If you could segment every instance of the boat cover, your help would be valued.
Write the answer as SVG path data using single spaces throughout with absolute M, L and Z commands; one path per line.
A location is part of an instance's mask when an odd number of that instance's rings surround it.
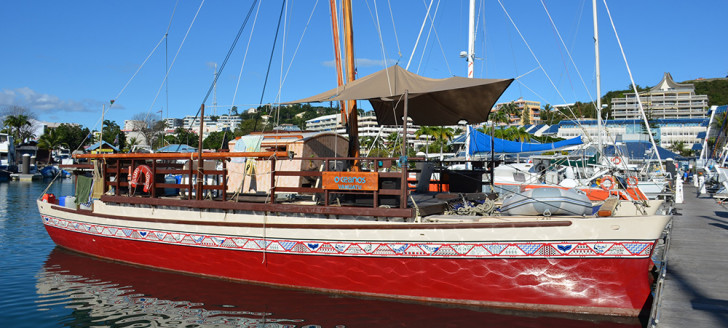
M 493 105 L 514 79 L 483 79 L 459 77 L 453 77 L 442 79 L 427 78 L 410 72 L 396 65 L 366 76 L 342 86 L 314 96 L 289 102 L 283 104 L 338 101 L 343 100 L 369 100 L 376 113 L 378 124 L 383 125 L 402 125 L 404 113 L 404 93 L 408 92 L 408 115 L 416 125 L 454 125 L 463 120 L 469 123 L 477 123 L 486 121 Z
M 565 147 L 583 144 L 581 137 L 577 137 L 557 142 L 540 144 L 536 143 L 527 143 L 494 138 L 471 127 L 469 127 L 470 131 L 470 139 L 469 154 L 471 155 L 476 153 L 489 152 L 491 151 L 491 139 L 494 139 L 493 144 L 496 153 L 516 153 L 539 152 L 557 149 Z

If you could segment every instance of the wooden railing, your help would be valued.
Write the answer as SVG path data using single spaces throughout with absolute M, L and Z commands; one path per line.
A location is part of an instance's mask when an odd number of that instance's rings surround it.
M 130 203 L 184 206 L 202 208 L 219 208 L 261 210 L 280 212 L 297 212 L 342 215 L 366 215 L 386 217 L 412 217 L 413 211 L 407 208 L 407 199 L 409 192 L 407 181 L 408 171 L 407 165 L 397 166 L 398 158 L 359 158 L 363 171 L 378 176 L 378 186 L 373 190 L 335 190 L 321 186 L 279 186 L 277 177 L 292 177 L 320 179 L 328 172 L 339 172 L 330 168 L 341 169 L 339 164 L 352 162 L 354 158 L 341 157 L 321 158 L 291 158 L 286 152 L 264 153 L 202 153 L 203 165 L 198 170 L 198 154 L 115 154 L 84 156 L 79 157 L 102 160 L 101 168 L 104 178 L 104 191 L 113 190 L 113 196 L 106 194 L 101 200 Z M 228 193 L 228 160 L 235 157 L 243 157 L 270 161 L 270 188 L 267 192 L 266 204 L 257 203 L 231 202 Z M 276 203 L 276 195 L 282 193 L 320 195 L 321 204 L 309 205 L 280 204 Z M 276 169 L 276 163 L 283 160 L 288 161 L 316 161 L 324 164 L 321 170 L 284 170 Z M 134 187 L 130 186 L 130 177 L 141 164 L 150 168 L 152 178 L 145 193 L 140 186 Z M 371 207 L 357 202 L 342 204 L 338 202 L 331 204 L 333 196 L 354 199 L 371 199 Z M 164 188 L 177 189 L 179 198 L 162 198 Z M 169 175 L 182 177 L 180 183 L 168 183 L 164 178 Z M 211 161 L 216 164 L 222 163 L 221 168 L 211 169 L 204 167 Z M 399 208 L 382 208 L 382 200 L 386 200 Z M 139 178 L 139 183 L 147 182 Z M 388 172 L 381 170 L 392 169 Z M 198 183 L 202 179 L 205 183 Z

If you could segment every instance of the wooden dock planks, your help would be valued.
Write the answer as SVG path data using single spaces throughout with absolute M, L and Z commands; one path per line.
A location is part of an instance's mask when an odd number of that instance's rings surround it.
M 728 327 L 728 206 L 718 204 L 709 194 L 697 196 L 697 189 L 685 184 L 685 204 L 677 204 L 679 214 L 674 217 L 669 249 L 667 255 L 667 272 L 660 298 L 656 327 L 662 328 L 685 327 L 695 328 L 704 327 Z

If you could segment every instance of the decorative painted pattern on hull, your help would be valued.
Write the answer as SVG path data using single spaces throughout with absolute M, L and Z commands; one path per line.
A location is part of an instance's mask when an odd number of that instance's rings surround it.
M 240 247 L 229 248 L 222 246 L 224 238 L 206 242 L 208 236 L 190 234 L 190 244 L 161 242 L 170 232 L 154 231 L 115 227 L 107 227 L 43 216 L 47 231 L 57 245 L 94 256 L 158 268 L 207 276 L 332 292 L 445 303 L 454 303 L 545 311 L 572 312 L 632 316 L 637 315 L 650 294 L 650 282 L 647 273 L 651 260 L 648 255 L 651 245 L 625 248 L 624 242 L 614 242 L 628 251 L 632 249 L 638 255 L 622 256 L 555 256 L 531 255 L 527 256 L 489 255 L 432 256 L 419 253 L 405 254 L 406 248 L 393 248 L 387 253 L 354 255 L 334 253 L 288 252 L 278 241 L 268 240 L 263 245 L 281 245 L 281 249 L 273 248 L 251 250 Z M 297 249 L 293 243 L 288 250 Z M 106 229 L 110 235 L 102 234 Z
M 88 234 L 105 236 L 115 238 L 170 244 L 275 253 L 347 256 L 411 257 L 478 258 L 573 258 L 608 257 L 646 258 L 651 254 L 653 242 L 643 241 L 572 241 L 534 242 L 523 241 L 515 242 L 449 242 L 427 243 L 399 242 L 328 241 L 316 240 L 296 240 L 234 236 L 211 235 L 110 226 L 78 222 L 42 215 L 44 224 L 62 229 Z

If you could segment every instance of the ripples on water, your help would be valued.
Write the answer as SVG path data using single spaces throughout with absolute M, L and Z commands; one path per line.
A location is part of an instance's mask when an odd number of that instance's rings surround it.
M 439 306 L 337 296 L 209 279 L 155 270 L 91 258 L 55 247 L 43 227 L 34 201 L 45 188 L 45 183 L 0 183 L 0 293 L 0 327 L 82 327 L 95 326 L 118 327 L 438 327 L 639 327 L 639 322 L 631 319 L 618 320 L 590 317 L 579 317 Z M 51 191 L 57 194 L 71 194 L 71 181 L 54 184 Z

